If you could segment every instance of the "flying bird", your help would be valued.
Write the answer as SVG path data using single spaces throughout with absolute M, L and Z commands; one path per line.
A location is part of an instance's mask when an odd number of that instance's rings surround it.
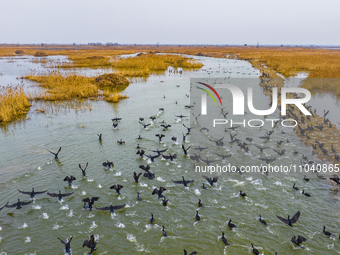
M 59 189 L 59 193 L 49 193 L 49 192 L 46 194 L 52 197 L 58 197 L 58 199 L 60 202 L 62 198 L 68 196 L 72 195 L 74 192 L 70 193 L 64 193 L 63 195 Z
M 114 185 L 109 188 L 111 189 L 115 189 L 117 194 L 120 195 L 120 190 L 124 187 L 122 185 L 118 184 L 119 185 Z
M 63 243 L 65 247 L 65 250 L 64 250 L 66 254 L 71 254 L 71 251 L 70 244 L 73 237 L 72 235 L 71 238 L 70 237 L 69 241 L 67 237 L 65 241 L 64 241 L 59 238 L 56 239 L 58 239 L 62 242 L 60 243 Z
M 296 236 L 293 236 L 291 240 L 291 242 L 299 246 L 300 247 L 302 243 L 303 242 L 307 240 L 307 239 L 302 236 L 298 235 L 298 237 L 296 240 Z
M 18 189 L 19 192 L 23 194 L 27 194 L 31 196 L 29 197 L 32 199 L 36 196 L 34 195 L 41 194 L 42 194 L 48 191 L 48 190 L 38 192 L 34 191 L 34 189 L 33 187 L 31 192 L 25 192 Z
M 288 219 L 286 219 L 280 216 L 276 215 L 278 219 L 279 218 L 283 223 L 290 225 L 289 226 L 293 227 L 292 224 L 298 221 L 298 220 L 300 216 L 300 211 L 296 211 L 298 212 L 293 216 L 294 217 L 290 219 L 290 217 L 288 214 Z
M 86 177 L 86 170 L 88 166 L 88 162 L 87 161 L 85 168 L 83 169 L 81 165 L 82 164 L 79 164 L 79 168 L 81 169 L 83 176 L 84 177 Z
M 55 153 L 47 149 L 49 152 L 55 156 L 55 159 L 58 159 L 58 155 L 61 150 L 61 147 L 60 147 L 57 153 Z
M 71 185 L 72 187 L 72 183 L 75 179 L 76 181 L 76 178 L 72 176 L 66 176 L 64 179 L 64 181 L 67 181 L 70 187 Z
M 209 176 L 202 175 L 209 183 L 211 186 L 214 186 L 214 183 L 217 183 L 218 179 L 218 176 L 216 176 L 212 178 L 208 177 Z
M 174 183 L 179 184 L 183 184 L 185 188 L 186 187 L 188 186 L 186 185 L 194 182 L 194 180 L 186 180 L 185 181 L 184 176 L 182 176 L 182 181 L 171 181 Z
M 133 176 L 136 183 L 138 183 L 138 181 L 139 177 L 143 174 L 142 173 L 136 174 L 138 173 L 134 172 Z
M 85 240 L 82 247 L 86 247 L 85 246 L 91 249 L 89 255 L 91 255 L 96 249 L 97 242 L 95 240 L 94 235 L 91 235 L 90 240 Z
M 106 207 L 96 208 L 97 210 L 110 211 L 110 213 L 114 213 L 114 210 L 117 210 L 125 207 L 126 204 L 121 205 L 113 206 L 111 202 L 110 201 L 110 206 Z
M 91 198 L 86 198 L 82 200 L 84 203 L 84 209 L 85 209 L 89 208 L 91 212 L 93 207 L 94 202 L 99 200 L 99 197 L 93 197 L 90 199 Z M 88 203 L 88 205 L 85 204 Z
M 27 205 L 33 202 L 33 200 L 32 200 L 28 202 L 21 202 L 19 198 L 18 201 L 18 202 L 11 205 L 6 204 L 6 207 L 10 208 L 14 208 L 15 207 L 17 209 L 21 209 L 23 205 L 24 206 Z
M 166 190 L 164 187 L 160 187 L 160 189 L 155 188 L 152 193 L 152 195 L 157 194 L 158 194 L 158 198 L 162 198 L 163 197 L 162 193 Z

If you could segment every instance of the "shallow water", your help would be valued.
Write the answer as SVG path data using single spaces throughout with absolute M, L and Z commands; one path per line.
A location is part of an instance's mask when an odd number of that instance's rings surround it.
M 200 254 L 251 254 L 250 241 L 261 253 L 268 254 L 306 254 L 339 254 L 339 240 L 322 235 L 322 225 L 327 226 L 327 230 L 336 233 L 340 221 L 339 209 L 340 205 L 337 194 L 327 182 L 318 178 L 312 173 L 306 174 L 312 181 L 304 182 L 302 174 L 258 176 L 233 174 L 220 176 L 217 187 L 202 190 L 203 179 L 194 175 L 188 158 L 183 156 L 181 145 L 182 133 L 187 130 L 181 125 L 200 126 L 189 117 L 179 121 L 175 115 L 181 114 L 189 116 L 191 111 L 183 107 L 189 103 L 190 78 L 197 77 L 257 77 L 258 73 L 245 61 L 200 57 L 204 64 L 202 70 L 148 77 L 147 82 L 134 81 L 125 91 L 129 98 L 115 105 L 104 102 L 89 101 L 66 104 L 62 106 L 34 104 L 28 115 L 28 119 L 11 124 L 0 132 L 0 196 L 1 206 L 7 202 L 14 203 L 19 198 L 26 201 L 30 198 L 16 191 L 17 189 L 28 191 L 33 187 L 38 191 L 47 189 L 51 192 L 75 192 L 61 203 L 45 194 L 37 196 L 33 204 L 25 206 L 20 210 L 5 207 L 0 213 L 0 251 L 9 254 L 63 254 L 63 245 L 56 239 L 74 236 L 71 245 L 74 254 L 85 254 L 87 249 L 81 248 L 83 241 L 93 234 L 98 234 L 97 254 L 182 254 L 185 248 L 189 253 L 195 250 Z M 15 83 L 16 78 L 30 73 L 30 68 L 42 72 L 47 69 L 41 64 L 19 59 L 10 63 L 0 62 L 0 67 L 12 65 L 1 70 L 0 84 Z M 275 134 L 275 140 L 269 142 L 270 147 L 275 148 L 275 141 L 289 136 L 291 143 L 283 146 L 287 151 L 285 157 L 280 158 L 278 162 L 295 163 L 302 157 L 293 157 L 292 152 L 295 148 L 315 161 L 311 150 L 302 144 L 293 132 Z M 140 159 L 135 153 L 137 143 L 149 154 L 155 155 L 148 150 L 167 148 L 169 153 L 176 153 L 179 157 L 173 162 L 158 158 L 152 163 L 145 159 Z M 82 198 L 100 196 L 94 207 L 101 207 L 127 203 L 126 207 L 111 215 L 107 212 L 82 210 L 83 206 Z M 252 156 L 246 155 L 235 146 L 228 146 L 219 150 L 233 153 L 232 164 L 251 164 L 259 154 L 256 148 L 251 148 Z M 137 167 L 148 162 L 156 176 L 153 181 L 141 177 L 140 184 L 135 184 L 132 177 L 133 172 L 143 172 Z M 278 221 L 275 215 L 293 215 L 299 209 L 302 215 L 293 229 Z M 163 207 L 160 199 L 151 195 L 152 190 L 160 185 L 166 188 L 165 196 L 170 200 L 168 207 Z M 291 235 L 302 235 L 308 239 L 303 250 L 290 245 Z M 189 180 L 191 175 L 196 181 L 187 189 L 170 181 L 180 179 L 183 174 Z M 147 124 L 150 116 L 157 116 L 155 122 L 145 130 L 138 122 L 139 117 L 144 117 Z M 265 105 L 270 101 L 262 93 L 260 87 L 253 84 L 258 100 Z M 314 197 L 308 198 L 291 188 L 294 181 L 299 188 L 304 188 Z M 124 186 L 119 197 L 108 187 L 118 183 Z M 206 207 L 198 209 L 202 220 L 196 223 L 195 214 L 199 198 Z M 67 174 L 77 178 L 71 188 L 62 180 Z M 258 133 L 245 129 L 239 132 L 238 138 L 253 136 Z M 83 179 L 78 164 L 84 165 L 88 162 L 87 177 Z M 107 160 L 114 161 L 113 170 L 106 170 L 101 163 Z M 117 130 L 112 130 L 113 117 L 122 117 Z M 222 230 L 231 245 L 226 248 L 220 239 Z M 238 228 L 232 231 L 228 229 L 227 222 L 230 217 Z M 46 149 L 57 151 L 62 146 L 58 161 Z M 80 70 L 90 76 L 106 70 Z M 270 224 L 266 227 L 258 222 L 259 213 Z M 163 120 L 172 127 L 164 132 L 160 126 Z M 46 107 L 46 114 L 35 113 L 35 108 Z M 248 194 L 246 199 L 240 198 L 238 194 L 240 188 Z M 155 135 L 159 133 L 166 134 L 161 144 Z M 155 225 L 149 225 L 150 213 L 154 213 Z M 161 231 L 163 224 L 169 236 L 164 238 Z M 103 143 L 98 142 L 97 133 L 103 133 Z M 170 139 L 174 135 L 180 140 L 176 144 Z M 115 142 L 122 138 L 126 145 L 120 145 Z M 144 201 L 138 201 L 136 192 L 140 193 Z M 24 86 L 33 86 L 32 82 L 25 82 Z M 15 67 L 15 61 L 19 64 L 23 67 Z M 185 148 L 191 144 L 187 140 Z M 143 140 L 136 139 L 140 134 Z M 164 112 L 158 111 L 162 107 Z

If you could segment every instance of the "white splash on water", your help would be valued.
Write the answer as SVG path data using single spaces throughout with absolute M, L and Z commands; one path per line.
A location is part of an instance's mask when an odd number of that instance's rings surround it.
M 23 223 L 23 225 L 17 228 L 20 229 L 24 229 L 28 227 L 28 224 L 27 223 Z
M 198 189 L 194 189 L 196 190 L 194 191 L 197 196 L 200 196 L 201 194 L 201 193 Z
M 94 220 L 92 223 L 92 224 L 89 229 L 90 231 L 98 227 L 98 226 L 95 222 Z
M 61 207 L 60 206 L 60 210 L 68 210 L 69 208 L 69 206 L 67 205 L 65 205 Z
M 52 230 L 58 230 L 60 227 L 57 223 L 53 226 Z
M 117 221 L 116 227 L 121 228 L 125 228 L 125 224 L 118 222 Z
M 27 243 L 31 242 L 31 240 L 29 236 L 28 235 L 25 239 L 25 243 Z
M 85 193 L 87 192 L 83 191 L 82 190 L 81 195 L 85 195 L 84 196 L 87 194 Z
M 157 177 L 156 180 L 161 182 L 165 182 L 165 180 L 161 177 Z
M 113 175 L 116 176 L 121 176 L 122 174 L 122 172 L 117 172 Z
M 127 234 L 127 240 L 129 240 L 131 242 L 136 242 L 136 238 L 132 235 L 134 234 Z
M 74 215 L 72 208 L 67 216 L 69 217 L 73 217 Z
M 40 210 L 42 207 L 38 205 L 32 205 L 32 209 Z
M 46 213 L 43 213 L 42 216 L 43 219 L 48 219 L 49 217 L 50 216 Z

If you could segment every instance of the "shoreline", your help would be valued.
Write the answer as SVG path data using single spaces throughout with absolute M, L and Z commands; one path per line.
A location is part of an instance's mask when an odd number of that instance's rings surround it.
M 340 130 L 336 129 L 336 125 L 332 124 L 330 120 L 325 123 L 325 119 L 312 111 L 315 110 L 311 108 L 312 116 L 305 118 L 300 114 L 300 110 L 295 107 L 286 113 L 288 117 L 295 119 L 298 123 L 297 128 L 294 128 L 296 134 L 298 134 L 302 142 L 313 149 L 313 153 L 317 154 L 318 158 L 321 160 L 327 161 L 331 163 L 340 163 L 340 158 L 336 158 L 340 151 Z M 279 93 L 284 84 L 284 80 L 273 70 L 267 67 L 265 67 L 258 61 L 252 60 L 248 60 L 254 68 L 265 71 L 263 72 L 274 79 L 269 78 L 261 79 L 260 86 L 264 89 L 264 93 L 271 98 L 271 92 L 268 88 L 277 87 Z M 335 154 L 332 150 L 332 147 L 336 152 Z M 319 123 L 315 126 L 315 122 Z M 277 83 L 278 80 L 282 82 Z M 326 150 L 324 153 L 322 149 Z

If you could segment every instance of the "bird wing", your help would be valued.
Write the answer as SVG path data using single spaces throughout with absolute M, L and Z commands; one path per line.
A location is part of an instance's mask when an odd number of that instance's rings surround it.
M 108 207 L 104 207 L 100 208 L 95 208 L 98 210 L 110 210 L 112 208 Z
M 179 184 L 183 184 L 183 181 L 171 181 L 174 183 Z
M 68 196 L 73 194 L 75 192 L 70 193 L 60 194 L 62 198 L 63 197 Z M 57 194 L 57 196 L 58 196 L 58 195 Z
M 155 188 L 152 193 L 152 195 L 157 194 L 158 193 L 158 189 L 156 188 Z
M 119 209 L 124 208 L 126 204 L 121 205 L 113 206 L 114 211 L 115 210 Z
M 33 202 L 33 200 L 32 200 L 28 202 L 20 202 L 20 205 L 27 205 Z
M 60 195 L 55 193 L 49 193 L 49 192 L 46 194 L 52 197 L 58 197 Z
M 217 182 L 218 181 L 218 177 L 217 176 L 213 178 L 212 182 Z
M 57 154 L 47 149 L 51 154 L 55 155 Z
M 160 190 L 159 190 L 161 193 L 166 190 L 164 187 L 160 187 Z
M 82 247 L 86 247 L 85 246 L 89 248 L 91 248 L 89 244 L 89 241 L 87 240 L 85 240 Z M 97 207 L 96 209 L 98 209 Z
M 177 158 L 177 154 L 174 154 L 173 157 L 175 160 Z
M 36 194 L 42 194 L 47 192 L 49 190 L 44 190 L 46 191 L 33 192 Z
M 280 219 L 283 223 L 288 224 L 289 224 L 289 223 L 288 219 L 285 219 L 280 216 L 276 215 L 278 219 Z
M 193 183 L 195 181 L 193 180 L 188 180 L 185 182 L 189 183 Z
M 73 176 L 72 175 L 70 179 L 72 180 L 76 180 L 77 179 Z
M 17 203 L 16 203 L 9 205 L 8 206 L 8 202 L 6 206 L 6 207 L 11 208 L 18 206 L 17 205 Z
M 201 176 L 204 178 L 209 182 L 210 182 L 210 178 L 204 175 Z
M 62 243 L 65 245 L 67 244 L 62 240 L 60 238 L 56 238 L 59 239 L 61 242 Z
M 94 201 L 98 201 L 100 197 L 92 197 L 91 200 Z
M 299 243 L 301 243 L 307 240 L 307 239 L 302 236 L 299 235 L 297 241 Z
M 300 215 L 300 211 L 298 211 L 293 217 L 291 220 L 292 223 L 294 223 L 299 219 Z
M 101 165 L 106 166 L 109 164 L 105 162 Z M 138 153 L 137 152 L 137 154 L 138 154 Z
M 225 138 L 223 136 L 221 139 L 214 141 L 217 142 L 221 141 Z
M 21 191 L 18 189 L 19 192 L 25 194 L 29 194 L 30 196 L 31 192 L 25 192 Z
M 116 191 L 117 187 L 118 186 L 114 185 L 109 188 L 111 189 L 115 189 Z
M 123 186 L 119 184 L 118 185 L 118 189 L 124 188 L 123 187 Z
M 166 159 L 170 159 L 170 156 L 162 155 L 162 157 Z
M 4 206 L 0 208 L 0 211 L 5 207 L 8 205 L 9 201 L 4 205 Z
M 60 150 L 61 152 L 61 147 L 60 147 L 57 153 L 55 154 L 59 154 Z
M 64 181 L 69 181 L 70 179 L 67 175 L 64 179 Z
M 85 202 L 90 202 L 90 198 L 86 198 L 81 201 Z

